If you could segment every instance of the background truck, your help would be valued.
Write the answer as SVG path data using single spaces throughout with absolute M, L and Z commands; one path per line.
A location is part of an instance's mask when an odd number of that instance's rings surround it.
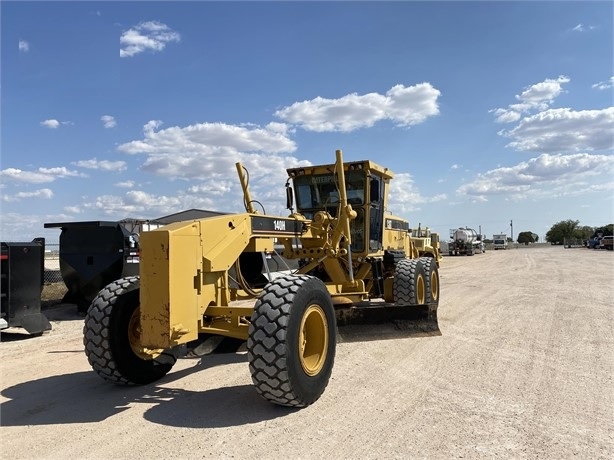
M 240 163 L 236 164 L 243 192 L 246 212 L 173 223 L 141 234 L 139 275 L 125 277 L 111 283 L 100 291 L 88 309 L 84 324 L 84 346 L 89 362 L 98 375 L 108 381 L 123 385 L 147 384 L 160 379 L 170 371 L 181 351 L 202 339 L 225 337 L 246 341 L 249 370 L 257 392 L 271 403 L 302 408 L 316 401 L 329 383 L 336 350 L 337 327 L 357 323 L 367 324 L 389 320 L 404 321 L 404 329 L 413 325 L 420 335 L 430 332 L 438 333 L 437 312 L 440 291 L 438 265 L 433 257 L 421 257 L 410 235 L 408 221 L 390 214 L 388 208 L 388 191 L 393 172 L 368 160 L 344 163 L 339 149 L 334 164 L 287 169 L 286 206 L 290 212 L 288 217 L 265 215 L 263 205 L 251 198 L 248 173 Z M 297 261 L 297 269 L 285 274 L 272 274 L 268 267 L 266 254 L 273 251 L 281 244 L 283 258 Z
M 450 241 L 448 244 L 448 254 L 451 256 L 464 255 L 471 256 L 475 254 L 484 252 L 484 244 L 483 246 L 481 235 L 477 233 L 474 229 L 466 227 L 464 228 L 450 229 Z
M 507 235 L 505 234 L 494 234 L 493 237 L 493 247 L 495 250 L 502 249 L 504 250 L 507 249 Z

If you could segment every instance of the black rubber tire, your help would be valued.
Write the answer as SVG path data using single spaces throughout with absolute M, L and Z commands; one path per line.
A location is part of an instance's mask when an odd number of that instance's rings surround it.
M 440 286 L 439 279 L 438 266 L 436 260 L 430 257 L 424 257 L 420 259 L 425 267 L 425 283 L 427 299 L 426 300 L 427 304 L 432 305 L 438 305 L 439 303 Z
M 427 303 L 426 284 L 426 275 L 424 265 L 422 259 L 403 259 L 396 263 L 393 286 L 393 295 L 394 303 L 398 305 L 423 305 Z
M 252 379 L 258 393 L 267 400 L 278 405 L 296 407 L 305 407 L 316 401 L 324 391 L 330 379 L 334 362 L 336 347 L 336 324 L 335 313 L 331 298 L 323 282 L 318 278 L 307 275 L 287 275 L 275 279 L 266 285 L 255 305 L 251 320 L 247 344 L 249 367 Z M 301 338 L 304 321 L 314 309 L 318 311 L 322 336 L 310 342 L 310 337 Z M 315 344 L 316 351 L 323 351 L 307 356 L 314 358 L 317 363 L 310 375 L 304 367 L 305 357 L 301 350 L 308 348 L 310 344 Z
M 140 280 L 138 276 L 130 276 L 114 281 L 101 290 L 92 302 L 86 315 L 83 331 L 83 340 L 88 361 L 96 373 L 105 380 L 122 385 L 138 385 L 147 384 L 158 380 L 169 372 L 177 360 L 177 354 L 175 350 L 161 350 L 149 359 L 145 359 L 137 354 L 131 346 L 129 329 L 132 316 L 138 313 Z

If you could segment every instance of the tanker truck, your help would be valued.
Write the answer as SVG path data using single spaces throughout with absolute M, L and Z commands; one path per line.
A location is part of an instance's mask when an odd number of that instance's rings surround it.
M 448 245 L 448 252 L 450 256 L 463 255 L 471 256 L 476 253 L 480 253 L 484 251 L 484 248 L 481 236 L 473 229 L 467 227 L 461 228 L 463 227 L 450 230 L 450 238 L 451 240 Z

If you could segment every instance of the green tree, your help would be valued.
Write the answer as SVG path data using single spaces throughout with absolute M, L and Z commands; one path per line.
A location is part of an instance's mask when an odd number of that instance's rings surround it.
M 523 231 L 518 234 L 517 243 L 522 244 L 529 245 L 527 244 L 532 243 L 536 242 L 536 236 L 533 232 L 529 231 Z
M 576 229 L 574 233 L 574 238 L 583 240 L 587 240 L 590 239 L 594 232 L 594 228 L 589 226 L 581 226 Z
M 604 226 L 595 228 L 594 231 L 591 235 L 591 237 L 596 237 L 600 233 L 604 236 L 610 236 L 614 234 L 614 224 L 609 224 Z
M 574 234 L 579 224 L 579 220 L 573 220 L 569 219 L 567 220 L 558 222 L 554 224 L 546 234 L 546 241 L 551 243 L 558 244 L 563 244 L 564 240 L 567 239 L 575 238 Z

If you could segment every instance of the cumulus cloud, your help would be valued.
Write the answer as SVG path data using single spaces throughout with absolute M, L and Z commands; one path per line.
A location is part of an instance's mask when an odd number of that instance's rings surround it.
M 67 121 L 59 121 L 55 119 L 48 119 L 41 122 L 40 123 L 41 126 L 46 127 L 52 129 L 56 129 L 62 125 L 73 125 L 73 122 Z
M 131 57 L 146 51 L 157 52 L 161 51 L 165 48 L 167 43 L 180 41 L 180 35 L 165 24 L 157 21 L 145 21 L 123 32 L 120 38 L 120 57 Z
M 614 86 L 614 76 L 611 76 L 609 80 L 597 83 L 592 85 L 592 88 L 600 90 L 604 90 L 613 88 Z
M 121 188 L 132 188 L 136 185 L 135 181 L 131 180 L 127 180 L 129 181 L 125 181 L 119 182 L 114 184 L 114 186 Z
M 441 201 L 447 199 L 446 194 L 440 194 L 430 197 L 422 195 L 416 188 L 411 174 L 406 173 L 395 174 L 394 178 L 390 183 L 389 204 L 388 209 L 397 214 L 406 214 L 421 210 L 421 205 Z
M 116 127 L 117 123 L 114 117 L 110 115 L 103 115 L 101 118 L 102 123 L 103 121 L 103 126 L 106 128 L 111 128 Z
M 501 167 L 478 175 L 475 180 L 459 187 L 457 192 L 471 197 L 485 199 L 489 196 L 505 194 L 514 199 L 525 199 L 534 195 L 549 196 L 572 194 L 577 192 L 578 184 L 585 183 L 590 179 L 594 182 L 592 186 L 597 186 L 598 183 L 607 184 L 611 183 L 611 175 L 614 170 L 614 155 L 596 155 L 585 153 L 567 155 L 559 154 L 554 155 L 544 154 L 510 167 Z
M 212 177 L 225 177 L 229 174 L 236 174 L 235 162 L 249 162 L 257 171 L 269 169 L 267 163 L 279 162 L 288 167 L 298 165 L 298 160 L 279 156 L 280 154 L 291 153 L 296 150 L 296 144 L 287 135 L 287 127 L 280 123 L 273 123 L 263 127 L 255 125 L 230 125 L 222 123 L 204 123 L 182 127 L 172 127 L 160 130 L 162 123 L 154 119 L 144 126 L 144 138 L 120 145 L 117 150 L 129 154 L 145 154 L 147 158 L 140 169 L 173 179 L 179 178 L 190 179 L 204 179 Z
M 518 102 L 505 108 L 499 108 L 493 109 L 489 112 L 494 113 L 496 121 L 500 123 L 508 123 L 518 121 L 523 114 L 538 110 L 546 110 L 559 95 L 563 92 L 562 85 L 570 81 L 569 77 L 564 76 L 560 76 L 556 79 L 547 79 L 542 82 L 526 87 L 523 92 L 515 97 Z
M 614 148 L 614 107 L 610 107 L 602 110 L 592 110 L 574 111 L 568 108 L 552 109 L 525 118 L 513 129 L 499 131 L 500 135 L 515 139 L 506 146 L 521 151 L 528 151 L 552 153 L 561 152 L 578 152 L 584 150 L 610 150 Z
M 29 50 L 29 44 L 26 40 L 20 39 L 18 44 L 18 48 L 20 52 L 22 52 L 27 53 Z
M 423 122 L 428 118 L 439 114 L 438 99 L 441 93 L 429 83 L 422 83 L 408 87 L 400 84 L 393 87 L 384 94 L 374 93 L 359 95 L 355 93 L 349 94 L 337 99 L 330 99 L 319 97 L 313 99 L 295 103 L 276 111 L 275 116 L 288 123 L 299 126 L 307 131 L 322 132 L 336 131 L 349 132 L 361 128 L 373 126 L 377 121 L 390 120 L 397 126 L 408 127 Z
M 92 169 L 106 171 L 121 171 L 126 170 L 126 162 L 122 161 L 96 160 L 98 159 L 94 158 L 93 159 L 74 162 L 72 164 L 76 166 L 88 169 Z
M 90 211 L 94 211 L 99 214 L 115 218 L 123 218 L 130 217 L 151 219 L 174 213 L 182 209 L 188 209 L 197 208 L 214 210 L 216 205 L 213 199 L 205 200 L 180 192 L 175 196 L 170 196 L 154 194 L 139 190 L 127 191 L 123 196 L 113 195 L 103 195 L 95 198 L 93 201 L 84 203 L 83 208 Z
M 38 199 L 51 199 L 53 196 L 53 191 L 47 188 L 37 190 L 28 192 L 19 192 L 13 195 L 2 195 L 2 200 L 8 202 L 13 202 L 20 201 L 23 199 L 37 198 Z
M 66 212 L 72 214 L 77 214 L 81 213 L 81 209 L 77 206 L 66 206 L 63 208 L 64 212 Z
M 0 177 L 6 180 L 11 180 L 16 182 L 33 183 L 49 183 L 59 179 L 70 177 L 86 177 L 85 175 L 78 172 L 69 170 L 65 167 L 44 168 L 42 167 L 32 171 L 25 171 L 15 168 L 8 168 L 0 171 Z
M 48 119 L 41 122 L 40 123 L 42 126 L 53 129 L 57 129 L 60 125 L 60 123 L 58 120 L 52 119 Z

